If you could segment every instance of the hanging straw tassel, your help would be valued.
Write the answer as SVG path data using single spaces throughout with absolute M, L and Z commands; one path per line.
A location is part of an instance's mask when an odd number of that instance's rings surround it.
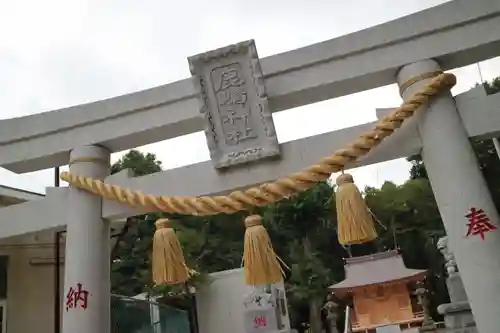
M 177 236 L 174 230 L 171 226 L 171 220 L 163 218 L 156 221 L 155 225 L 156 229 L 153 240 L 152 269 L 152 274 L 154 285 L 171 284 L 169 285 L 183 283 L 189 279 L 189 271 L 186 265 L 182 250 Z
M 354 183 L 352 175 L 343 173 L 335 180 L 338 186 L 336 194 L 336 204 L 338 227 L 337 232 L 340 245 L 362 244 L 374 240 L 377 236 L 374 224 L 373 218 L 360 192 Z
M 280 282 L 283 278 L 283 271 L 280 264 L 280 260 L 277 256 L 274 251 L 267 231 L 262 224 L 260 215 L 252 215 L 245 218 L 245 226 L 246 228 L 244 242 L 244 252 L 243 257 L 245 281 L 247 285 L 265 285 Z

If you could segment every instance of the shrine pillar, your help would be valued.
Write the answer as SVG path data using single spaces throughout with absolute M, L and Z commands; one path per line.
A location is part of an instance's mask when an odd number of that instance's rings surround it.
M 500 244 L 500 220 L 466 132 L 456 108 L 455 102 L 450 92 L 444 92 L 434 98 L 425 110 L 416 116 L 420 135 L 423 145 L 422 156 L 448 237 L 450 247 L 454 254 L 463 279 L 463 283 L 480 333 L 498 333 L 500 325 Z M 403 99 L 407 99 L 417 90 L 428 83 L 433 72 L 441 70 L 437 62 L 430 59 L 405 66 L 398 73 L 398 81 Z M 477 229 L 469 230 L 470 223 L 484 227 L 484 239 Z M 479 217 L 480 209 L 485 212 Z
M 63 311 L 63 333 L 110 333 L 110 224 L 102 219 L 102 198 L 85 191 L 70 187 L 68 195 L 64 290 Z M 107 149 L 97 146 L 84 146 L 73 150 L 70 154 L 70 172 L 81 175 L 103 180 L 109 173 L 110 153 Z

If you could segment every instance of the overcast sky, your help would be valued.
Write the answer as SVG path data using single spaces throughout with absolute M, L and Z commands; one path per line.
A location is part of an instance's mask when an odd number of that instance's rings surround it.
M 246 2 L 242 0 L 187 1 L 77 0 L 0 0 L 0 100 L 2 104 L 0 118 L 11 118 L 56 109 L 120 95 L 161 85 L 190 76 L 186 57 L 248 39 L 255 39 L 260 58 L 336 37 L 394 19 L 445 2 L 441 0 L 356 0 L 346 1 L 324 0 L 254 0 Z M 274 114 L 275 123 L 280 143 L 375 120 L 375 108 L 398 106 L 400 101 L 396 86 L 390 86 Z M 207 160 L 209 156 L 203 132 L 190 135 L 143 147 L 142 150 L 155 153 L 167 169 Z M 378 186 L 388 179 L 400 183 L 408 178 L 409 165 L 403 160 L 399 160 L 355 170 L 356 181 L 362 188 L 366 185 Z M 53 182 L 52 170 L 48 170 L 19 176 L 0 169 L 0 184 L 41 192 Z M 460 82 L 453 93 L 466 91 L 480 80 L 476 64 L 456 71 Z M 497 58 L 480 64 L 483 77 L 488 80 L 500 75 L 500 59 Z M 120 157 L 114 154 L 113 161 Z M 181 154 L 178 147 L 184 148 Z

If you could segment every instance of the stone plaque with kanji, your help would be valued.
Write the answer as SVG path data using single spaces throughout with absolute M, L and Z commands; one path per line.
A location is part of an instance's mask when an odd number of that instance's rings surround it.
M 268 105 L 267 97 L 262 73 L 254 41 L 251 40 L 194 56 L 188 59 L 195 86 L 199 89 L 200 111 L 205 120 L 205 131 L 208 145 L 213 163 L 216 168 L 224 168 L 265 158 L 280 155 L 279 144 L 277 139 L 273 121 Z

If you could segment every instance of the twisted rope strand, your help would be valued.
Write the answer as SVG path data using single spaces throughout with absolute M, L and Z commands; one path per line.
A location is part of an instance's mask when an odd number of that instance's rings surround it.
M 157 196 L 144 194 L 140 191 L 105 183 L 100 180 L 65 172 L 61 173 L 61 179 L 73 186 L 110 200 L 114 200 L 135 207 L 141 207 L 151 211 L 198 215 L 215 215 L 219 213 L 233 213 L 253 207 L 260 207 L 283 199 L 311 188 L 316 182 L 326 180 L 333 173 L 340 171 L 347 165 L 368 153 L 396 130 L 422 106 L 428 102 L 430 98 L 445 89 L 449 89 L 457 83 L 454 74 L 442 73 L 433 78 L 433 80 L 387 116 L 381 119 L 371 131 L 361 135 L 351 144 L 347 148 L 339 150 L 315 164 L 300 171 L 279 179 L 271 183 L 268 183 L 242 191 L 234 191 L 226 196 L 208 196 L 192 197 L 170 196 Z

